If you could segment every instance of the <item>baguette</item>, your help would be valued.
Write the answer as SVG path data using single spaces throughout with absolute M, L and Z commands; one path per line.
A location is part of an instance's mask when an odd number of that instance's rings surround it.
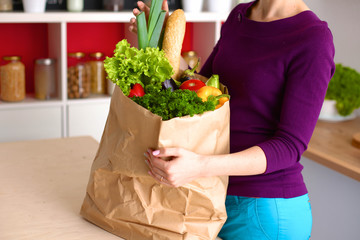
M 164 51 L 166 56 L 174 70 L 174 74 L 172 77 L 173 79 L 178 80 L 181 74 L 180 70 L 180 66 L 181 52 L 184 38 L 185 34 L 186 24 L 186 19 L 183 10 L 177 9 L 170 15 L 166 23 L 164 35 L 163 39 L 162 48 Z

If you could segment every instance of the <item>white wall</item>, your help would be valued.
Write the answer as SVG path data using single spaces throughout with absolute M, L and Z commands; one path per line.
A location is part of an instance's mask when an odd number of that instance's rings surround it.
M 360 1 L 358 0 L 305 0 L 306 4 L 318 15 L 320 19 L 327 21 L 334 37 L 334 42 L 336 51 L 335 60 L 338 63 L 342 63 L 355 69 L 360 71 Z

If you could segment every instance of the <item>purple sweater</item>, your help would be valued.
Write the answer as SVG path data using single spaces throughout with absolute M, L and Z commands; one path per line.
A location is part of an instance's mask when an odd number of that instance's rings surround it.
M 300 162 L 301 156 L 306 149 L 315 127 L 328 85 L 335 69 L 334 60 L 334 49 L 332 35 L 326 22 L 321 21 L 312 11 L 305 11 L 295 16 L 270 22 L 257 22 L 246 18 L 247 9 L 254 3 L 246 3 L 235 7 L 222 27 L 221 32 L 221 37 L 200 73 L 208 77 L 212 74 L 219 74 L 221 82 L 227 85 L 231 96 L 230 105 L 231 112 L 230 129 L 230 146 L 231 152 L 237 152 L 256 145 L 262 148 L 265 153 L 267 161 L 267 168 L 264 174 L 252 176 L 230 176 L 228 191 L 228 195 L 259 197 L 274 197 L 287 198 L 299 196 L 308 193 L 301 174 L 303 168 Z

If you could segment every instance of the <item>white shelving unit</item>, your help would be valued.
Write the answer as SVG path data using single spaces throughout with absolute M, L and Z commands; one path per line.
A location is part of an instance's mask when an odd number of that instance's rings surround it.
M 107 116 L 110 102 L 110 96 L 94 97 L 79 99 L 67 99 L 67 23 L 117 23 L 124 24 L 125 29 L 129 26 L 128 22 L 133 16 L 131 12 L 113 12 L 95 11 L 93 12 L 82 12 L 78 13 L 64 12 L 26 13 L 22 12 L 0 13 L 0 30 L 3 23 L 45 23 L 48 27 L 48 47 L 49 57 L 58 59 L 59 98 L 55 100 L 43 101 L 39 101 L 28 95 L 24 101 L 17 103 L 9 103 L 0 101 L 0 142 L 9 141 L 28 140 L 86 135 L 93 136 L 95 139 L 100 140 Z M 206 59 L 209 55 L 220 35 L 220 30 L 222 22 L 226 19 L 227 15 L 216 13 L 205 12 L 198 14 L 186 14 L 187 22 L 193 23 L 193 33 L 191 41 L 194 49 L 202 59 Z M 126 30 L 124 38 L 134 45 L 136 45 L 136 36 Z

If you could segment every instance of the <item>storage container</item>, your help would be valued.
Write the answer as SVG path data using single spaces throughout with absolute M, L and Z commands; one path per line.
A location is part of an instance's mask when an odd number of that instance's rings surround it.
M 46 6 L 46 0 L 22 0 L 23 3 L 23 7 L 25 12 L 34 13 L 41 13 L 45 12 Z
M 54 59 L 48 58 L 44 58 L 42 59 L 38 59 L 35 61 L 34 70 L 35 93 L 35 98 L 42 100 L 53 98 L 57 98 L 57 89 L 56 60 Z
M 83 11 L 84 7 L 84 0 L 67 0 L 67 10 L 73 12 L 79 12 Z
M 113 11 L 119 11 L 124 9 L 124 0 L 103 0 L 104 9 L 106 10 Z
M 208 11 L 212 12 L 223 13 L 228 13 L 231 11 L 232 5 L 232 0 L 220 0 L 222 1 L 216 0 L 207 0 L 207 3 Z
M 5 64 L 0 67 L 1 91 L 1 99 L 4 101 L 14 102 L 21 101 L 25 98 L 26 91 L 25 90 L 25 67 L 21 60 L 21 56 L 4 56 L 3 59 Z
M 202 11 L 203 10 L 204 0 L 182 0 L 182 6 L 185 12 L 198 13 Z
M 0 12 L 5 11 L 12 11 L 13 9 L 13 5 L 12 0 L 0 0 Z
M 106 83 L 104 65 L 104 54 L 100 52 L 96 52 L 90 54 L 89 62 L 88 62 L 91 72 L 90 74 L 91 78 L 91 93 L 96 94 L 105 94 L 106 92 Z
M 68 98 L 72 99 L 75 98 L 87 98 L 90 94 L 90 69 L 85 60 L 85 54 L 81 52 L 77 52 L 73 53 L 68 53 L 68 67 L 67 74 L 68 94 Z
M 194 68 L 199 60 L 198 54 L 194 51 L 189 51 L 187 52 L 183 52 L 182 55 L 186 63 L 192 68 Z M 197 66 L 197 71 L 200 70 L 200 62 L 198 68 Z

